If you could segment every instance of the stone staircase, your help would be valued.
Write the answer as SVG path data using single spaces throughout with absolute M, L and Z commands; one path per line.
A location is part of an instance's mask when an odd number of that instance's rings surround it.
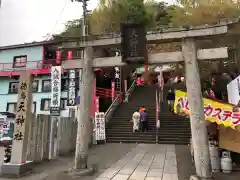
M 113 115 L 112 119 L 108 124 L 106 130 L 107 142 L 112 143 L 152 143 L 175 144 L 189 144 L 190 134 L 191 136 L 190 129 L 189 120 L 186 119 L 173 114 L 170 112 L 166 112 L 160 113 L 160 120 L 161 124 L 158 134 L 156 131 L 156 98 L 155 100 L 156 92 L 156 85 L 151 85 L 149 86 L 145 86 L 137 87 L 134 91 L 128 103 L 122 104 L 116 111 Z M 132 115 L 135 110 L 140 108 L 140 106 L 144 106 L 146 109 L 148 114 L 148 118 L 149 132 L 132 132 L 132 122 L 130 122 Z

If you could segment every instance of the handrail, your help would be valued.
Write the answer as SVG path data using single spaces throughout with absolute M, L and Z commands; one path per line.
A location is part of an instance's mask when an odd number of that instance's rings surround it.
M 119 104 L 119 99 L 122 94 L 123 93 L 119 93 L 116 97 L 112 103 L 109 107 L 107 111 L 105 113 L 105 121 L 108 122 L 111 117 L 118 106 Z M 129 97 L 134 89 L 136 84 L 136 83 L 135 79 L 126 93 L 125 96 Z
M 126 93 L 125 96 L 125 102 L 128 102 L 128 100 L 132 93 L 135 88 L 136 84 L 136 80 L 135 79 Z
M 108 122 L 109 120 L 109 119 L 116 109 L 118 107 L 119 103 L 119 99 L 122 94 L 120 94 L 122 93 L 118 94 L 112 103 L 109 107 L 107 111 L 105 113 L 105 121 Z

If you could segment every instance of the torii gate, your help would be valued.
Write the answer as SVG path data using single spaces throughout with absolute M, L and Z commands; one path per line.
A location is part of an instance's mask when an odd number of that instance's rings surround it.
M 228 25 L 232 23 L 223 23 L 213 26 L 209 26 L 187 29 L 182 29 L 173 31 L 169 30 L 159 33 L 148 34 L 147 39 L 149 44 L 167 42 L 181 42 L 182 47 L 182 51 L 176 52 L 169 52 L 149 54 L 148 59 L 148 64 L 158 64 L 184 62 L 185 64 L 186 82 L 189 104 L 191 113 L 190 116 L 191 128 L 193 143 L 196 172 L 197 177 L 201 179 L 212 179 L 212 175 L 208 143 L 207 132 L 205 124 L 200 80 L 198 66 L 198 60 L 211 60 L 224 59 L 228 58 L 228 48 L 224 47 L 211 49 L 196 49 L 196 40 L 209 38 L 211 36 L 225 35 L 228 31 Z M 80 87 L 81 91 L 80 92 L 81 99 L 80 106 L 80 111 L 78 127 L 78 133 L 75 158 L 75 165 L 74 169 L 82 169 L 86 168 L 87 155 L 88 149 L 88 139 L 86 138 L 90 133 L 87 127 L 87 124 L 90 118 L 89 115 L 89 111 L 91 95 L 91 83 L 93 76 L 92 69 L 98 67 L 106 67 L 123 66 L 128 65 L 121 61 L 121 57 L 109 57 L 93 58 L 93 48 L 118 45 L 122 42 L 120 37 L 116 37 L 114 38 L 102 39 L 83 42 L 77 47 L 84 48 L 84 52 L 85 56 L 83 60 L 69 61 L 63 62 L 63 68 L 68 69 L 81 68 L 83 73 L 82 81 Z M 76 43 L 69 42 L 62 45 L 65 49 L 70 46 L 76 46 Z

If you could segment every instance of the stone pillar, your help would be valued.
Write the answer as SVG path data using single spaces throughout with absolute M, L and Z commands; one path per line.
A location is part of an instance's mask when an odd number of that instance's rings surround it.
M 76 146 L 75 157 L 74 168 L 75 170 L 86 169 L 87 167 L 88 149 L 89 137 L 92 132 L 89 132 L 90 128 L 89 129 L 90 116 L 91 96 L 92 83 L 93 75 L 92 67 L 93 63 L 93 48 L 91 47 L 87 47 L 84 51 L 85 56 L 81 62 L 82 64 L 82 80 L 80 83 L 80 111 L 78 119 L 78 124 L 77 135 Z
M 43 160 L 48 160 L 49 158 L 49 153 L 50 137 L 50 116 L 46 115 L 44 117 L 43 132 Z
M 20 83 L 18 91 L 18 95 L 17 110 L 16 117 L 14 125 L 14 129 L 13 140 L 12 150 L 11 163 L 15 164 L 19 164 L 26 163 L 27 159 L 27 146 L 29 138 L 28 139 L 29 124 L 30 120 L 32 117 L 31 113 L 32 101 L 32 77 L 30 73 L 26 73 L 20 76 Z
M 57 133 L 57 138 L 58 144 L 57 142 L 58 146 L 57 149 L 59 150 L 57 150 L 59 153 L 59 155 L 63 155 L 64 154 L 63 151 L 63 143 L 64 145 L 63 140 L 63 125 L 64 121 L 63 123 L 63 118 L 60 118 L 58 122 Z
M 182 50 L 185 63 L 185 71 L 187 91 L 189 105 L 190 111 L 190 117 L 192 137 L 193 140 L 194 156 L 196 171 L 197 176 L 202 179 L 212 179 L 212 173 L 210 161 L 209 147 L 208 144 L 207 130 L 205 125 L 205 121 L 203 105 L 203 100 L 201 91 L 201 87 L 198 67 L 197 56 L 196 44 L 194 39 L 184 39 L 182 42 Z
M 36 149 L 35 150 L 35 154 L 34 161 L 36 162 L 40 162 L 41 160 L 41 151 L 42 153 L 41 148 L 42 147 L 41 140 L 41 135 L 42 135 L 41 131 L 42 127 L 40 126 L 42 126 L 41 117 L 39 114 L 36 121 L 36 135 L 35 133 L 36 138 L 35 145 Z
M 56 142 L 57 127 L 57 119 L 58 121 L 57 117 L 51 117 L 50 134 L 50 149 L 49 153 L 50 159 L 52 159 L 56 158 L 56 149 L 55 147 L 56 145 L 55 140 Z
M 27 159 L 28 161 L 32 161 L 32 156 L 31 151 L 33 144 L 34 146 L 33 141 L 33 135 L 32 137 L 33 130 L 32 126 L 33 122 L 33 118 L 34 114 L 31 114 L 32 118 L 30 119 L 29 126 L 28 138 L 28 142 L 27 145 L 28 143 L 27 147 L 28 145 L 27 150 Z

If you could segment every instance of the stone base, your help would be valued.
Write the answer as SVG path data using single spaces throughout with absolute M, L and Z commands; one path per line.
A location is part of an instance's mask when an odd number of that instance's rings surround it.
M 1 168 L 2 170 L 2 176 L 8 177 L 10 178 L 19 177 L 23 176 L 32 171 L 33 163 L 32 161 L 28 161 L 24 164 L 19 164 L 7 163 L 3 163 Z
M 68 171 L 68 175 L 76 178 L 76 177 L 91 176 L 97 171 L 97 167 L 96 165 L 92 165 L 90 166 L 86 169 L 84 169 L 76 170 L 72 169 Z
M 213 180 L 213 178 L 209 178 L 211 179 L 207 178 L 209 179 L 203 178 L 199 178 L 199 177 L 195 175 L 191 175 L 193 176 L 190 176 L 189 180 Z

